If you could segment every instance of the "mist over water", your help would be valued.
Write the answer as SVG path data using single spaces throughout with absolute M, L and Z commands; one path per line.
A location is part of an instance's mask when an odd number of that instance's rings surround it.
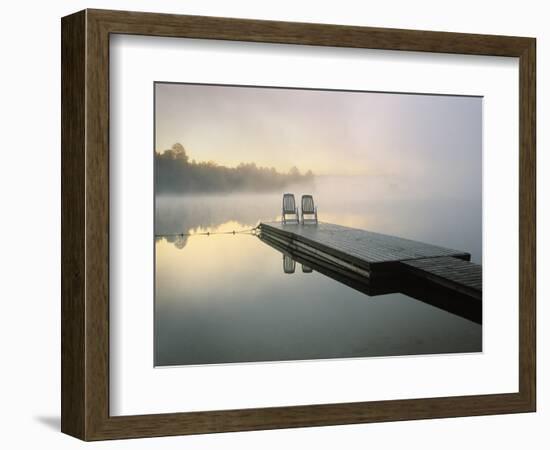
M 317 272 L 304 273 L 298 263 L 296 273 L 284 274 L 281 254 L 251 235 L 165 236 L 174 234 L 242 230 L 254 227 L 261 221 L 279 220 L 282 192 L 245 192 L 229 194 L 157 195 L 155 215 L 156 250 L 155 365 L 176 365 L 446 353 L 481 351 L 481 326 L 401 294 L 391 294 L 369 297 Z M 313 194 L 319 211 L 319 220 L 403 237 L 470 252 L 473 262 L 481 264 L 482 256 L 481 178 L 476 176 L 462 183 L 443 173 L 432 173 L 430 177 L 381 175 L 375 176 L 316 176 L 312 182 L 287 186 L 284 191 L 295 193 L 297 202 L 302 194 Z

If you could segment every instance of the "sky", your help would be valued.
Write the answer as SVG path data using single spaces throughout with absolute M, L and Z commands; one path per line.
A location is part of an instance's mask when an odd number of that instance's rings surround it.
M 242 162 L 255 162 L 258 166 L 273 167 L 285 173 L 294 165 L 302 171 L 311 170 L 317 175 L 395 175 L 406 174 L 421 177 L 434 171 L 450 177 L 481 176 L 482 122 L 482 97 L 473 97 L 388 93 L 357 92 L 161 83 L 155 83 L 155 105 L 156 151 L 162 152 L 176 143 L 182 143 L 191 159 L 198 161 L 214 161 L 218 164 L 233 167 Z

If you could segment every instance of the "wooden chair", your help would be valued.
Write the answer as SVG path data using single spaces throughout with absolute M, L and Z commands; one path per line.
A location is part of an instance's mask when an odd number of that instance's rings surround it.
M 291 223 L 299 223 L 299 216 L 298 209 L 296 205 L 294 194 L 288 193 L 283 194 L 282 209 L 282 223 L 285 224 L 288 222 Z M 296 218 L 287 219 L 286 215 L 294 215 Z
M 301 200 L 301 208 L 302 224 L 311 223 L 318 224 L 317 212 L 317 208 L 314 203 L 312 195 L 302 195 Z M 304 215 L 313 216 L 312 218 L 306 219 Z

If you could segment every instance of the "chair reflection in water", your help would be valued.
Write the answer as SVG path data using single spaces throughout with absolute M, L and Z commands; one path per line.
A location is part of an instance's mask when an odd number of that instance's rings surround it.
M 291 274 L 295 273 L 296 267 L 296 262 L 291 256 L 287 254 L 283 254 L 283 270 L 285 274 Z M 307 266 L 302 264 L 302 272 L 305 273 L 311 273 L 314 271 L 309 267 Z
M 299 224 L 299 216 L 298 209 L 296 205 L 294 194 L 288 193 L 283 194 L 282 209 L 282 223 L 284 224 L 288 223 L 292 223 Z M 287 215 L 294 216 L 293 218 L 287 218 Z
M 290 257 L 289 255 L 283 254 L 283 267 L 284 273 L 289 274 L 291 274 L 295 272 L 296 264 L 295 260 Z

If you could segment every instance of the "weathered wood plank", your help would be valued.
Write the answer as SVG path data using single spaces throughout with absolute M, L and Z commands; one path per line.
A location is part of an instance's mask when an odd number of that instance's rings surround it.
M 403 265 L 417 275 L 423 276 L 432 281 L 447 287 L 457 290 L 480 300 L 482 296 L 482 267 L 476 264 L 451 257 L 436 257 L 423 259 L 403 261 Z

